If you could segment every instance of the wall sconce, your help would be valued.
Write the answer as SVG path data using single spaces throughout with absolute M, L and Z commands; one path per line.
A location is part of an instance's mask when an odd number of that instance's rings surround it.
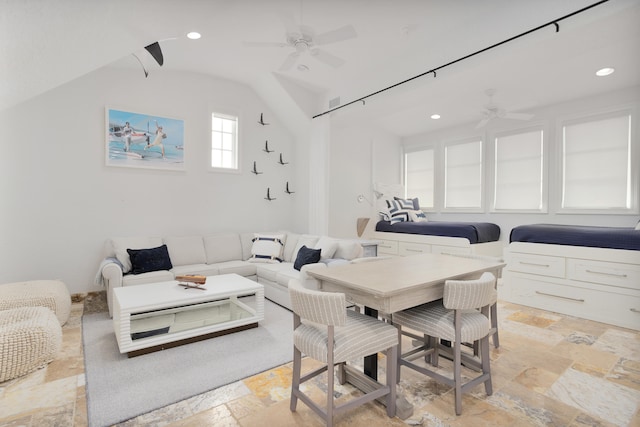
M 362 203 L 363 201 L 367 201 L 372 207 L 373 205 L 373 203 L 362 194 L 357 195 L 357 199 L 358 203 Z M 379 200 L 384 194 L 378 191 L 374 190 L 374 195 L 376 198 L 376 200 Z

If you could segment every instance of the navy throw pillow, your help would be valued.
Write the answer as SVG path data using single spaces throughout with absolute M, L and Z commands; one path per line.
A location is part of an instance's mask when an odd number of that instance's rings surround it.
M 319 262 L 321 255 L 321 249 L 311 249 L 303 245 L 299 250 L 296 259 L 294 263 L 294 269 L 299 270 L 305 265 Z
M 138 274 L 155 271 L 165 270 L 169 270 L 173 267 L 169 256 L 166 244 L 155 248 L 145 249 L 127 249 L 131 261 L 132 267 L 131 274 Z

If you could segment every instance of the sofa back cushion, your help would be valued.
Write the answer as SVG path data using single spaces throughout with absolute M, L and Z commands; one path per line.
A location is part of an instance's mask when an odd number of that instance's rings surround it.
M 221 233 L 203 237 L 206 254 L 206 263 L 211 264 L 236 260 L 244 260 L 240 236 L 238 233 Z
M 171 261 L 174 266 L 178 266 L 196 264 L 203 264 L 206 262 L 206 258 L 203 239 L 202 236 L 173 236 L 171 237 L 165 237 L 164 241 L 167 246 Z
M 146 249 L 158 247 L 163 244 L 162 238 L 158 237 L 116 237 L 109 240 L 106 247 L 107 256 L 115 256 L 122 265 L 124 274 L 131 272 L 132 267 L 129 255 L 126 249 Z
M 286 235 L 286 239 L 284 248 L 283 253 L 283 260 L 286 262 L 294 262 L 295 258 L 293 257 L 296 246 L 300 235 L 298 234 L 286 231 L 282 231 L 280 232 Z

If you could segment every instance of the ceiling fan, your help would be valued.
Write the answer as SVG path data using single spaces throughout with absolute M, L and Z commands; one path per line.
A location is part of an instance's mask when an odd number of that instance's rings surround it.
M 295 49 L 285 59 L 278 71 L 286 71 L 290 69 L 303 54 L 307 53 L 313 58 L 323 63 L 335 68 L 339 67 L 345 63 L 345 60 L 326 51 L 317 47 L 350 39 L 357 37 L 357 33 L 352 25 L 347 25 L 333 30 L 318 34 L 313 28 L 305 25 L 298 25 L 294 23 L 292 17 L 282 16 L 285 27 L 285 42 L 244 42 L 244 46 L 257 47 L 287 47 Z
M 483 119 L 476 125 L 476 129 L 483 127 L 490 121 L 496 118 L 512 119 L 517 120 L 529 120 L 535 116 L 533 114 L 521 113 L 513 113 L 501 108 L 493 102 L 493 97 L 496 93 L 496 89 L 488 89 L 484 92 L 489 98 L 489 102 L 482 111 Z

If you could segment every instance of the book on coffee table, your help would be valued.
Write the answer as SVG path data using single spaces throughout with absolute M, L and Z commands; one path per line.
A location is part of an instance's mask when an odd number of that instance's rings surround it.
M 184 282 L 200 284 L 205 284 L 206 282 L 206 276 L 200 275 L 179 275 L 174 278 L 178 281 L 183 282 Z

